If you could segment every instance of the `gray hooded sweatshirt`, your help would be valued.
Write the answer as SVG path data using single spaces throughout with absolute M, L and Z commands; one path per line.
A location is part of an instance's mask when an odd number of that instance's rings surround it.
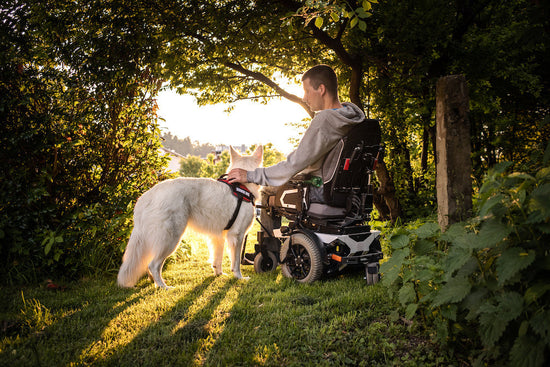
M 268 168 L 258 168 L 253 171 L 247 171 L 247 181 L 265 186 L 279 186 L 284 184 L 292 177 L 299 172 L 313 174 L 311 175 L 321 176 L 321 169 L 324 158 L 342 137 L 345 136 L 354 125 L 363 121 L 365 117 L 364 113 L 355 105 L 349 102 L 343 102 L 343 108 L 323 110 L 316 113 L 298 146 L 296 150 L 289 154 L 286 160 Z

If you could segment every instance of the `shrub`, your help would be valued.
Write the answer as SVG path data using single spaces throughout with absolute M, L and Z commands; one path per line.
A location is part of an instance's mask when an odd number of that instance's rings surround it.
M 77 276 L 116 268 L 128 236 L 133 203 L 142 192 L 162 178 L 166 159 L 158 154 L 160 143 L 155 96 L 162 83 L 148 68 L 136 63 L 139 46 L 122 48 L 119 55 L 92 52 L 113 29 L 105 28 L 102 33 L 88 32 L 88 27 L 112 24 L 109 19 L 98 19 L 96 23 L 78 27 L 65 27 L 63 23 L 84 13 L 68 8 L 49 9 L 48 4 L 37 2 L 30 4 L 9 0 L 2 27 L 1 44 L 7 46 L 0 53 L 0 169 L 0 279 L 7 282 L 28 282 L 38 280 L 45 276 Z M 78 5 L 67 2 L 67 7 Z
M 438 340 L 456 351 L 467 356 L 476 364 L 527 366 L 542 366 L 550 353 L 550 259 L 550 167 L 548 163 L 550 144 L 543 164 L 532 174 L 506 171 L 512 163 L 501 163 L 489 172 L 477 197 L 478 215 L 466 223 L 455 223 L 442 234 L 437 223 L 419 223 L 396 229 L 388 237 L 393 254 L 381 267 L 384 285 L 388 285 L 402 304 L 406 319 L 417 318 L 434 327 Z

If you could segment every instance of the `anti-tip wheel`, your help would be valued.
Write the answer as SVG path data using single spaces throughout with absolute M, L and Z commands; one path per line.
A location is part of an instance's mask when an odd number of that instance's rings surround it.
M 264 257 L 261 252 L 258 252 L 254 259 L 254 270 L 258 273 L 270 272 L 276 269 L 278 265 L 278 261 L 276 255 L 272 252 L 267 252 L 268 257 Z

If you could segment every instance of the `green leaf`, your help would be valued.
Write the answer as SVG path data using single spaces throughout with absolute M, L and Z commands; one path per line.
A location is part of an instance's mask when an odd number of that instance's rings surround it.
M 362 4 L 362 8 L 366 11 L 370 10 L 372 7 L 371 3 L 367 0 L 363 0 Z
M 507 227 L 506 225 L 495 219 L 491 219 L 486 221 L 482 224 L 481 229 L 477 235 L 475 240 L 472 244 L 473 248 L 479 249 L 490 248 L 494 247 L 505 239 L 511 232 L 511 228 Z
M 340 19 L 338 14 L 334 11 L 330 13 L 331 18 L 333 22 L 338 22 L 339 20 Z
M 530 304 L 537 301 L 539 299 L 548 291 L 550 290 L 550 284 L 548 283 L 538 283 L 526 289 L 524 296 L 524 300 L 526 304 Z
M 550 182 L 537 187 L 533 190 L 531 194 L 531 198 L 532 202 L 531 202 L 529 207 L 530 211 L 539 210 L 541 215 L 545 218 L 550 218 Z
M 497 204 L 501 204 L 502 206 L 501 202 L 503 201 L 504 197 L 501 193 L 497 195 L 493 196 L 486 200 L 479 212 L 479 216 L 482 218 L 486 217 L 489 214 L 493 214 L 492 210 Z
M 408 305 L 405 310 L 405 318 L 409 320 L 411 320 L 414 316 L 418 308 L 418 304 L 414 303 L 412 303 Z
M 414 251 L 416 255 L 420 256 L 432 253 L 435 247 L 435 243 L 434 241 L 426 240 L 422 239 L 422 240 L 417 241 L 414 247 Z
M 550 140 L 549 143 L 548 143 L 544 153 L 543 162 L 544 165 L 547 165 L 550 160 Z
M 418 238 L 423 239 L 435 236 L 438 232 L 440 229 L 439 225 L 436 223 L 425 223 L 414 231 L 418 237 Z
M 432 304 L 436 307 L 448 303 L 455 303 L 460 301 L 464 299 L 470 291 L 471 285 L 468 279 L 464 277 L 457 278 L 452 278 L 445 284 L 441 288 L 437 293 Z
M 481 306 L 479 310 L 480 315 L 479 319 L 481 327 L 479 331 L 482 343 L 488 347 L 492 347 L 500 338 L 508 326 L 509 322 L 517 318 L 521 313 L 523 309 L 523 297 L 519 294 L 515 292 L 506 292 L 495 297 L 496 305 L 488 301 Z
M 457 237 L 463 236 L 467 234 L 466 228 L 465 228 L 463 223 L 456 223 L 448 227 L 446 231 L 441 234 L 440 239 L 447 242 L 454 242 Z
M 449 250 L 448 254 L 443 263 L 445 273 L 451 276 L 456 271 L 466 264 L 470 258 L 472 258 L 470 251 L 462 247 L 452 246 Z
M 367 25 L 365 24 L 367 23 L 361 20 L 360 22 L 359 20 L 359 29 L 362 31 L 366 31 Z
M 392 284 L 398 277 L 401 271 L 403 264 L 405 258 L 410 254 L 410 250 L 407 248 L 394 252 L 389 260 L 381 264 L 380 268 L 380 272 L 384 275 L 382 278 L 382 283 L 388 286 Z
M 52 236 L 51 238 L 50 236 L 44 249 L 45 256 L 46 255 L 48 255 L 55 241 L 55 238 Z
M 354 16 L 351 21 L 350 24 L 350 28 L 354 28 L 357 24 L 359 20 L 357 16 Z
M 321 28 L 323 24 L 323 22 L 324 22 L 322 17 L 317 17 L 315 20 L 315 25 L 317 28 Z
M 517 275 L 522 270 L 528 267 L 535 259 L 535 251 L 531 250 L 527 251 L 520 247 L 513 247 L 505 250 L 496 261 L 496 271 L 499 285 L 503 285 Z
M 416 300 L 416 293 L 413 284 L 409 283 L 405 283 L 401 288 L 398 293 L 398 297 L 401 304 L 403 306 Z
M 510 351 L 510 365 L 516 367 L 541 367 L 545 365 L 545 346 L 543 342 L 534 338 L 528 334 L 524 336 L 519 336 L 515 341 Z
M 550 345 L 550 310 L 542 311 L 540 309 L 530 321 L 530 325 L 538 336 L 548 345 Z
M 504 161 L 497 164 L 492 168 L 492 172 L 493 171 L 500 174 L 504 173 L 509 167 L 513 165 L 513 162 L 508 161 Z
M 550 179 L 550 167 L 546 167 L 539 170 L 536 175 L 536 179 L 540 181 L 543 181 L 547 179 Z
M 400 249 L 403 248 L 408 245 L 410 240 L 408 236 L 403 234 L 398 234 L 400 235 L 395 235 L 390 238 L 390 242 L 392 246 L 392 248 L 396 249 Z

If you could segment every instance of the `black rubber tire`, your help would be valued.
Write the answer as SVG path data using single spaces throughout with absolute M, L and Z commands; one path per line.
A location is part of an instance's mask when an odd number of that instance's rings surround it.
M 321 278 L 323 271 L 323 265 L 321 255 L 321 251 L 315 241 L 303 233 L 297 233 L 291 236 L 291 243 L 286 256 L 285 261 L 282 265 L 282 274 L 286 277 L 295 279 L 301 283 L 311 283 Z
M 268 272 L 272 271 L 276 269 L 278 265 L 278 260 L 276 255 L 272 252 L 267 252 L 268 256 L 266 259 L 261 252 L 258 252 L 254 259 L 254 269 L 256 273 L 261 273 Z

